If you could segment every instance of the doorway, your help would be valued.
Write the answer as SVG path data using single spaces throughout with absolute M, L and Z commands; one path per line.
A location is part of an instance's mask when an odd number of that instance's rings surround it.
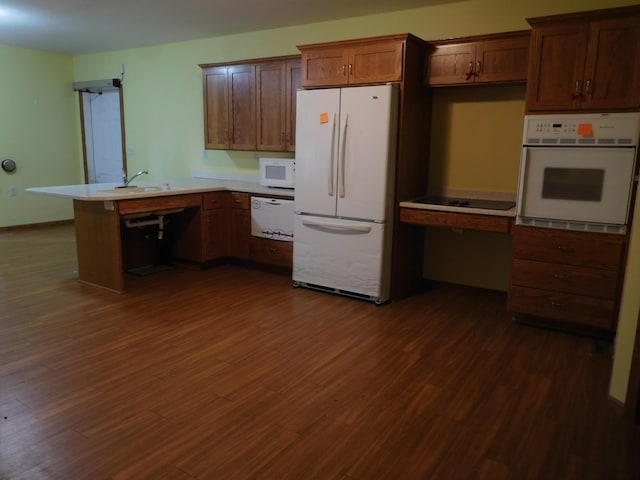
M 82 137 L 85 179 L 85 183 L 111 183 L 122 182 L 123 176 L 126 171 L 126 160 L 124 126 L 123 103 L 121 88 L 113 88 L 109 89 L 87 89 L 79 90 Z

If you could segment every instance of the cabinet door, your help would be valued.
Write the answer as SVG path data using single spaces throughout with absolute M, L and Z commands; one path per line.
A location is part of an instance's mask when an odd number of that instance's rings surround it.
M 287 80 L 286 75 L 286 67 L 284 63 L 277 62 L 275 63 L 260 64 L 256 66 L 257 102 L 257 149 L 261 151 L 285 151 L 285 122 L 286 112 L 285 108 Z
M 257 149 L 261 151 L 295 151 L 296 94 L 297 89 L 301 87 L 301 62 L 274 62 L 256 65 L 257 115 Z
M 285 127 L 286 151 L 295 151 L 296 135 L 296 121 L 297 99 L 297 91 L 302 85 L 302 68 L 300 62 L 292 62 L 286 64 L 286 76 L 287 80 L 285 106 Z
M 569 24 L 547 25 L 533 28 L 532 35 L 526 105 L 527 111 L 542 110 L 568 110 L 580 108 L 583 77 L 588 35 L 588 25 L 581 23 L 567 23 Z
M 203 239 L 204 260 L 212 260 L 225 257 L 227 256 L 227 234 L 226 209 L 220 208 L 203 211 L 203 216 L 204 220 Z
M 474 69 L 476 83 L 526 81 L 527 77 L 529 46 L 530 39 L 528 35 L 522 35 L 510 39 L 487 41 L 476 43 L 476 55 Z
M 204 70 L 204 108 L 205 138 L 205 148 L 210 149 L 224 149 L 228 147 L 229 129 L 229 99 L 228 72 L 226 67 L 215 67 Z
M 255 69 L 255 65 L 241 65 L 228 68 L 228 73 L 230 108 L 230 122 L 232 126 L 230 134 L 229 148 L 236 150 L 256 150 L 256 134 Z
M 347 68 L 349 79 L 349 84 L 360 84 L 390 82 L 397 82 L 402 80 L 403 42 L 397 41 L 375 42 L 371 44 L 352 47 L 349 51 L 349 55 Z
M 347 67 L 349 58 L 348 52 L 345 48 L 337 47 L 331 47 L 327 48 L 317 48 L 302 51 L 302 82 L 305 87 L 322 86 L 337 86 L 348 84 Z
M 230 207 L 228 211 L 228 229 L 226 234 L 227 238 L 228 256 L 236 258 L 245 259 L 249 258 L 249 241 L 251 234 L 250 211 L 250 197 L 248 193 L 236 192 L 227 192 L 228 199 L 227 204 Z
M 585 70 L 583 107 L 591 109 L 608 109 L 623 108 L 627 109 L 640 107 L 640 16 L 618 19 L 598 21 L 590 23 L 589 44 Z
M 427 84 L 431 86 L 440 85 L 448 85 L 469 83 L 473 82 L 475 63 L 476 48 L 474 43 L 465 43 L 461 44 L 456 44 L 436 46 L 429 56 L 428 77 Z

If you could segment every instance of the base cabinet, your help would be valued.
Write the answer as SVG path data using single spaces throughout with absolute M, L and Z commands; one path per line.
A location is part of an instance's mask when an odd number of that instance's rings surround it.
M 584 327 L 614 334 L 616 328 L 626 243 L 626 236 L 620 235 L 576 232 L 539 228 L 514 226 L 512 270 L 508 298 L 508 309 L 515 314 L 558 322 L 558 326 Z
M 250 237 L 250 249 L 249 256 L 250 260 L 263 264 L 291 269 L 293 261 L 293 243 L 266 239 L 257 237 Z

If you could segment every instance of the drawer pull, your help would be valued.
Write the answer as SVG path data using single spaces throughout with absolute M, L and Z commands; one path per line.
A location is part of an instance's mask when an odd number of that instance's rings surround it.
M 563 245 L 559 245 L 558 244 L 557 249 L 564 252 L 573 252 L 575 248 L 568 246 Z
M 561 280 L 568 280 L 572 277 L 570 275 L 566 274 L 558 273 L 554 273 L 553 277 L 556 279 Z
M 566 310 L 567 306 L 567 304 L 559 302 L 551 301 L 551 306 L 552 306 L 557 309 L 564 310 Z

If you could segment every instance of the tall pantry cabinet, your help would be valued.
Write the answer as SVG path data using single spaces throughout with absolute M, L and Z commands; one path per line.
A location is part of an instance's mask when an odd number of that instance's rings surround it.
M 633 6 L 529 19 L 532 29 L 526 103 L 526 114 L 640 111 L 640 6 Z M 513 232 L 512 266 L 508 297 L 508 309 L 518 318 L 607 338 L 615 337 L 625 269 L 629 234 L 623 235 L 516 226 Z
M 398 299 L 409 295 L 421 281 L 424 235 L 422 227 L 399 222 L 399 202 L 413 199 L 426 195 L 428 168 L 429 140 L 431 113 L 431 92 L 424 85 L 426 42 L 410 34 L 401 34 L 299 46 L 302 56 L 302 84 L 304 88 L 345 87 L 393 82 L 400 85 L 400 96 L 397 156 L 394 193 L 393 240 L 391 283 L 391 299 Z

